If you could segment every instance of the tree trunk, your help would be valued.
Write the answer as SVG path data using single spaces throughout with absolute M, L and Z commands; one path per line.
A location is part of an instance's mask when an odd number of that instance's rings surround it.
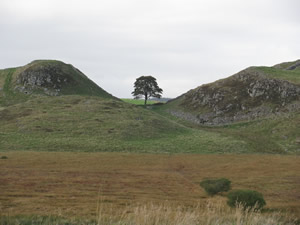
M 148 97 L 146 92 L 145 94 L 145 98 L 144 105 L 148 104 L 147 103 L 147 101 Z

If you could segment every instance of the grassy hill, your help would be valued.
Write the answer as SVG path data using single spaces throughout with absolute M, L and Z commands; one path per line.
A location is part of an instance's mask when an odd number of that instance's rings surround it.
M 299 61 L 279 64 L 272 67 L 251 67 L 236 74 L 228 78 L 204 85 L 195 88 L 162 106 L 153 108 L 155 111 L 167 117 L 187 126 L 220 134 L 225 136 L 229 136 L 237 140 L 245 142 L 248 148 L 255 152 L 276 152 L 280 153 L 289 152 L 300 153 L 300 147 L 300 65 Z
M 277 115 L 215 126 L 209 126 L 197 123 L 191 119 L 199 110 L 185 103 L 184 95 L 166 104 L 143 106 L 121 101 L 104 91 L 71 65 L 55 61 L 36 61 L 24 67 L 0 70 L 0 184 L 0 224 L 91 224 L 114 224 L 118 223 L 151 224 L 155 223 L 182 224 L 184 219 L 187 224 L 212 224 L 212 214 L 216 224 L 225 223 L 238 223 L 245 219 L 251 224 L 266 224 L 272 220 L 274 224 L 292 224 L 289 213 L 299 214 L 299 187 L 300 113 L 296 111 L 281 112 Z M 199 184 L 202 179 L 226 177 L 232 181 L 233 189 L 252 189 L 263 193 L 268 205 L 262 213 L 258 212 L 249 213 L 231 209 L 227 206 L 224 192 L 216 197 L 207 196 Z M 289 79 L 297 79 L 297 68 L 290 70 L 294 64 L 278 68 L 250 68 L 246 74 L 254 70 L 257 75 L 257 81 L 273 79 L 268 77 L 277 75 L 273 71 L 283 70 Z M 232 94 L 232 89 L 239 91 L 235 77 L 205 86 L 207 91 L 212 86 L 214 91 L 225 90 L 228 100 L 234 99 L 237 93 Z M 176 109 L 185 109 L 183 117 L 170 113 Z M 256 101 L 248 102 L 247 106 L 264 103 L 263 98 Z M 192 220 L 186 221 L 186 215 L 191 215 Z M 203 108 L 201 112 L 209 112 L 210 108 Z M 288 217 L 277 212 L 280 211 L 287 212 Z
M 298 61 L 289 62 L 278 64 L 272 67 L 256 67 L 256 69 L 262 72 L 268 76 L 275 79 L 284 80 L 290 82 L 294 84 L 300 85 L 300 60 L 296 60 Z
M 98 97 L 74 96 L 57 96 L 53 97 L 41 96 L 31 99 L 23 103 L 1 108 L 0 113 L 0 134 L 1 138 L 0 149 L 5 151 L 12 150 L 59 151 L 86 151 L 93 152 L 97 151 L 140 152 L 158 152 L 162 153 L 191 152 L 197 153 L 236 152 L 241 152 L 246 151 L 243 141 L 237 141 L 229 137 L 223 137 L 218 134 L 207 131 L 200 131 L 188 128 L 141 107 L 111 99 L 109 100 Z
M 189 152 L 200 153 L 247 152 L 242 141 L 238 141 L 212 132 L 195 130 L 181 125 L 145 108 L 123 102 L 104 91 L 73 66 L 55 60 L 37 60 L 23 67 L 0 70 L 0 83 L 1 87 L 0 94 L 0 134 L 1 138 L 0 147 L 1 151 L 22 150 L 47 151 L 83 151 L 94 152 L 98 151 L 137 152 L 157 152 L 164 153 Z
M 203 85 L 191 90 L 168 103 L 165 107 L 173 114 L 199 124 L 210 125 L 222 125 L 240 121 L 247 121 L 266 117 L 277 114 L 277 115 L 292 112 L 296 112 L 300 110 L 300 76 L 299 61 L 282 64 L 271 67 L 250 67 L 230 77 L 208 84 Z
M 19 102 L 23 102 L 32 97 L 32 95 L 44 95 L 48 96 L 71 95 L 96 96 L 112 99 L 117 99 L 105 91 L 91 80 L 89 78 L 76 68 L 69 64 L 54 60 L 36 60 L 22 67 L 12 68 L 0 70 L 0 105 L 10 105 Z
M 144 100 L 142 99 L 136 99 L 122 98 L 121 100 L 128 103 L 136 105 L 144 105 Z M 148 100 L 147 103 L 147 105 L 151 105 L 157 103 L 158 103 L 158 101 Z
M 56 61 L 35 61 L 24 67 L 2 70 L 0 72 L 0 83 L 1 87 L 0 94 L 0 151 L 16 151 L 20 150 L 47 151 L 124 152 L 173 153 L 299 153 L 300 114 L 296 112 L 287 114 L 281 117 L 262 119 L 223 126 L 214 127 L 200 126 L 170 114 L 169 111 L 182 107 L 183 98 L 181 97 L 163 105 L 150 106 L 146 108 L 123 102 L 110 95 L 91 81 L 84 75 L 72 66 Z M 217 81 L 214 85 L 223 88 Z M 66 79 L 72 83 L 61 82 Z M 50 82 L 46 81 L 51 76 Z

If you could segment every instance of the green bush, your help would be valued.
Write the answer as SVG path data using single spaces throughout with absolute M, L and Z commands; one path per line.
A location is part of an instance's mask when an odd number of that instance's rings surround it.
M 231 181 L 225 178 L 222 178 L 218 179 L 207 179 L 200 182 L 200 186 L 204 188 L 206 192 L 210 195 L 214 195 L 220 192 L 225 192 L 230 190 L 231 188 Z
M 236 207 L 237 205 L 241 205 L 245 208 L 250 208 L 261 209 L 266 203 L 264 199 L 262 194 L 256 191 L 250 190 L 234 190 L 236 191 L 231 191 L 228 195 L 228 200 L 227 202 L 230 207 Z
M 1 156 L 1 159 L 8 159 L 8 157 L 6 156 Z

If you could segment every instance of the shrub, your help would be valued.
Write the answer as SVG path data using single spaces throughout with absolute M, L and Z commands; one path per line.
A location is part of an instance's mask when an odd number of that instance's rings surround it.
M 6 156 L 1 156 L 1 159 L 8 159 L 8 157 Z
M 230 190 L 231 188 L 231 181 L 225 178 L 222 178 L 218 179 L 207 179 L 200 182 L 200 186 L 204 188 L 206 192 L 210 195 L 214 195 L 220 192 L 225 192 Z
M 256 191 L 250 190 L 234 190 L 236 191 L 231 191 L 228 195 L 228 200 L 227 202 L 230 207 L 235 207 L 239 205 L 241 205 L 245 208 L 250 208 L 261 209 L 266 203 L 264 199 L 262 194 Z

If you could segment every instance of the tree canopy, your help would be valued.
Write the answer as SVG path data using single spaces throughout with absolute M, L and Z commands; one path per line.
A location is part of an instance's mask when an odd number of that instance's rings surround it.
M 158 85 L 156 80 L 157 79 L 151 76 L 142 76 L 138 78 L 137 78 L 134 84 L 134 90 L 132 93 L 133 96 L 137 99 L 144 97 L 145 101 L 144 103 L 146 106 L 148 98 L 153 97 L 160 98 L 163 91 Z

